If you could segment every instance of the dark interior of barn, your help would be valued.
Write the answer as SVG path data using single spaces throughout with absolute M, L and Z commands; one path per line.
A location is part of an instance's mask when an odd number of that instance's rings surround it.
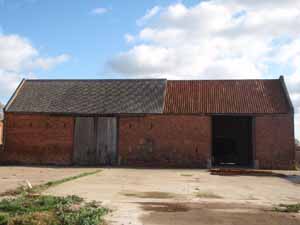
M 213 162 L 213 166 L 225 166 L 252 167 L 253 163 L 252 132 L 252 118 L 243 116 L 213 116 L 213 149 L 212 154 Z

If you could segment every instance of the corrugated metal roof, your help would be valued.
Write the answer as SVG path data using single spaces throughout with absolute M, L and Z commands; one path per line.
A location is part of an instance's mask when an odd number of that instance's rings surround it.
M 162 113 L 163 109 L 164 96 L 165 92 L 166 80 L 152 79 L 154 80 L 25 80 L 5 110 L 9 112 L 50 113 L 63 113 L 86 114 L 102 114 L 133 113 Z
M 281 84 L 280 80 L 195 80 L 191 81 L 185 80 L 187 81 L 168 81 L 167 86 L 164 109 L 164 113 L 177 113 L 181 114 L 188 113 L 250 113 L 285 113 L 289 112 L 289 106 Z

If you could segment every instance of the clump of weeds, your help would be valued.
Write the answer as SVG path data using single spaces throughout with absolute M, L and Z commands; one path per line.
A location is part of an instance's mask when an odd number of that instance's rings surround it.
M 196 197 L 201 198 L 209 198 L 216 199 L 220 199 L 223 197 L 221 196 L 220 196 L 212 192 L 199 192 L 199 191 L 195 193 Z
M 300 203 L 295 203 L 297 204 L 281 204 L 277 207 L 273 207 L 275 208 L 273 210 L 277 212 L 295 213 L 296 213 L 300 212 Z
M 61 197 L 46 195 L 33 195 L 26 193 L 28 194 L 23 194 L 15 198 L 8 198 L 0 200 L 0 225 L 72 225 L 99 225 L 104 223 L 103 216 L 108 213 L 108 209 L 101 207 L 97 202 L 87 203 L 81 198 L 74 195 L 65 197 Z

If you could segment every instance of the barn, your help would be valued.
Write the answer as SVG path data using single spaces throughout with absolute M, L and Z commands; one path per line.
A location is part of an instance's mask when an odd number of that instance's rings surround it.
M 278 79 L 256 80 L 182 80 L 148 79 L 114 80 L 23 80 L 5 107 L 4 132 L 4 148 L 0 154 L 1 163 L 52 165 L 101 165 L 139 167 L 189 167 L 200 168 L 230 166 L 267 169 L 293 169 L 295 162 L 294 131 L 294 116 L 293 107 L 282 76 Z

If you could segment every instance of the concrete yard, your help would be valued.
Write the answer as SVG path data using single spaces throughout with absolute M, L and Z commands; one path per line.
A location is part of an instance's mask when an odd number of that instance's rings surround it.
M 247 176 L 226 176 L 210 175 L 206 170 L 160 169 L 104 169 L 98 174 L 72 181 L 48 190 L 47 194 L 62 195 L 75 194 L 83 197 L 88 200 L 102 201 L 104 205 L 112 209 L 112 213 L 107 218 L 108 224 L 119 225 L 133 225 L 176 224 L 180 225 L 185 224 L 278 224 L 300 224 L 300 215 L 274 212 L 269 211 L 275 204 L 286 203 L 300 203 L 300 173 L 292 171 L 286 173 L 292 176 L 286 178 Z
M 187 224 L 191 225 L 226 224 L 264 225 L 263 224 L 279 225 L 283 224 L 288 225 L 300 224 L 300 215 L 296 213 L 282 213 L 270 211 L 274 206 L 281 203 L 291 204 L 300 202 L 300 171 L 279 172 L 288 174 L 288 177 L 242 176 L 225 176 L 211 175 L 205 170 L 165 169 L 143 169 L 103 168 L 100 173 L 88 176 L 65 183 L 49 189 L 44 193 L 62 196 L 75 194 L 90 200 L 100 201 L 107 207 L 111 209 L 111 213 L 106 218 L 108 225 L 180 225 Z M 28 167 L 0 167 L 0 192 L 17 186 L 21 182 L 26 179 L 36 184 L 78 174 L 84 172 L 95 170 L 95 168 L 50 168 Z

